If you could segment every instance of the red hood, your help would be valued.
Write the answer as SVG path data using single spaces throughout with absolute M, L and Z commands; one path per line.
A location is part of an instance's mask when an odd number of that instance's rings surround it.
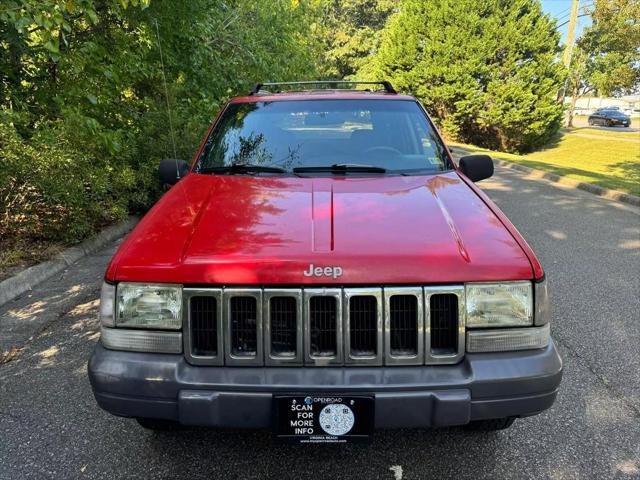
M 160 282 L 191 284 L 421 284 L 475 281 L 532 279 L 532 264 L 523 250 L 524 242 L 510 225 L 511 233 L 483 200 L 454 172 L 435 176 L 316 178 L 189 175 L 163 197 L 137 226 L 115 256 L 107 272 L 109 280 Z M 340 267 L 343 276 L 305 277 L 310 265 Z

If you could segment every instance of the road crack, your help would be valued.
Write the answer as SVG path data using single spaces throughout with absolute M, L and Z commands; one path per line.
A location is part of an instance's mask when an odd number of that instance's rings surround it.
M 592 366 L 590 362 L 573 348 L 570 344 L 556 334 L 553 339 L 564 348 L 575 358 L 581 361 L 584 366 L 589 370 L 611 395 L 618 399 L 633 412 L 634 417 L 640 418 L 640 408 L 632 402 L 630 402 L 624 394 L 616 389 L 607 379 Z

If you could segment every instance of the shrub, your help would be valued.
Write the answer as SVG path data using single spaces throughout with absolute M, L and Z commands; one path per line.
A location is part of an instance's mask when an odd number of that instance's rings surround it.
M 83 238 L 92 233 L 96 228 L 124 217 L 127 211 L 127 197 L 125 193 L 133 184 L 132 172 L 126 170 L 119 173 L 69 141 L 67 129 L 56 123 L 43 125 L 28 139 L 23 138 L 7 118 L 0 115 L 0 238 L 8 239 L 13 237 L 73 242 Z
M 363 76 L 389 78 L 399 90 L 416 94 L 449 136 L 492 149 L 526 151 L 545 144 L 559 128 L 562 116 L 562 105 L 556 102 L 556 95 L 562 84 L 564 69 L 557 59 L 559 35 L 552 20 L 544 15 L 538 0 L 431 0 L 402 0 L 398 12 L 392 16 L 382 33 L 381 45 L 374 58 L 360 70 Z

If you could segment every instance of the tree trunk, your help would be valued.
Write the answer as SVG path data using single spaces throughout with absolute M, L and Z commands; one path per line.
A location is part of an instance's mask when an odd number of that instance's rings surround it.
M 573 128 L 573 120 L 576 103 L 579 96 L 579 88 L 581 76 L 577 74 L 574 80 L 574 84 L 572 94 L 572 96 L 567 123 L 567 128 Z

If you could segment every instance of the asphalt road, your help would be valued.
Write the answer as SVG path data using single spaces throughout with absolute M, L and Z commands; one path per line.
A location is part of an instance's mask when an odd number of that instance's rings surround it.
M 640 132 L 640 128 L 637 127 L 640 123 L 640 117 L 633 117 L 631 120 L 631 127 L 623 127 L 617 126 L 613 127 L 599 126 L 588 126 L 588 116 L 576 116 L 573 120 L 573 126 L 576 128 L 580 128 L 584 131 L 593 131 L 593 133 L 597 133 L 598 130 L 611 131 L 622 133 L 630 134 L 630 136 L 637 136 L 637 133 Z
M 518 227 L 540 256 L 553 288 L 553 332 L 565 362 L 565 375 L 555 407 L 540 416 L 518 420 L 510 430 L 492 434 L 470 434 L 457 429 L 380 432 L 369 446 L 320 446 L 298 447 L 272 445 L 268 432 L 193 430 L 155 435 L 142 429 L 132 420 L 113 417 L 98 409 L 92 397 L 85 366 L 97 337 L 96 303 L 100 277 L 111 249 L 82 263 L 83 274 L 77 276 L 73 269 L 51 283 L 58 288 L 81 288 L 86 293 L 78 298 L 79 305 L 53 322 L 28 343 L 17 359 L 0 366 L 0 479 L 54 478 L 59 479 L 88 478 L 213 478 L 406 479 L 426 478 L 513 479 L 523 478 L 578 479 L 640 479 L 640 211 L 578 191 L 527 178 L 522 173 L 502 170 L 491 180 L 481 184 Z M 35 315 L 46 306 L 35 295 L 0 311 L 0 315 Z M 95 270 L 95 280 L 85 280 Z

